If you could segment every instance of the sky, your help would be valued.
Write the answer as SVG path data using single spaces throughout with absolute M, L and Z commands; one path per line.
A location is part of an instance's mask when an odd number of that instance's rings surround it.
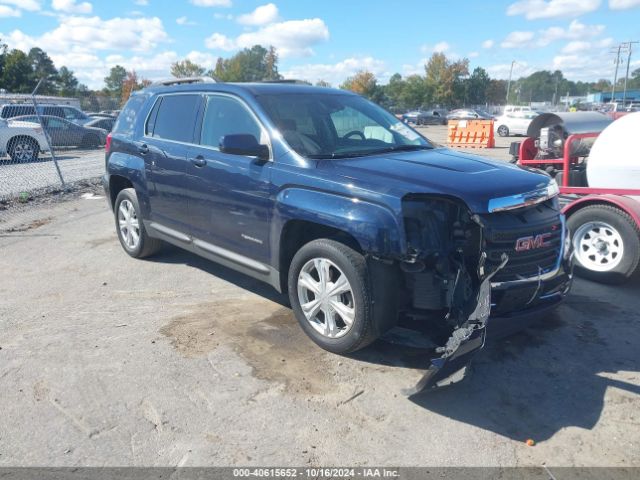
M 10 47 L 25 50 L 37 45 L 49 54 L 58 68 L 64 65 L 74 71 L 78 79 L 92 88 L 100 88 L 110 68 L 117 63 L 151 80 L 168 77 L 171 63 L 186 58 L 211 69 L 219 56 L 228 57 L 240 49 L 257 44 L 276 46 L 280 56 L 279 70 L 285 77 L 315 81 L 322 79 L 336 86 L 359 70 L 366 69 L 376 74 L 383 84 L 396 71 L 404 76 L 424 72 L 424 64 L 433 52 L 442 52 L 452 59 L 469 57 L 471 69 L 481 65 L 493 78 L 507 78 L 513 60 L 513 77 L 517 78 L 541 69 L 562 70 L 568 79 L 589 81 L 604 78 L 612 80 L 615 66 L 613 49 L 621 42 L 640 39 L 640 0 L 508 0 L 502 1 L 438 0 L 264 0 L 0 0 L 0 39 Z M 630 68 L 640 68 L 640 45 L 636 45 Z

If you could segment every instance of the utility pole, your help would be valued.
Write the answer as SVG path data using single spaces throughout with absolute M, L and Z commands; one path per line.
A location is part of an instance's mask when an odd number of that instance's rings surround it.
M 612 91 L 610 103 L 613 103 L 615 99 L 615 89 L 617 81 L 618 69 L 620 61 L 620 54 L 624 44 L 620 43 L 617 48 L 617 50 L 613 50 L 610 52 L 615 53 L 616 53 L 615 66 L 615 70 L 614 79 L 612 87 Z
M 629 71 L 631 59 L 632 51 L 632 45 L 640 43 L 637 41 L 630 41 L 625 44 L 627 48 L 628 53 L 627 57 L 626 72 L 624 82 L 623 99 L 622 103 L 624 109 L 626 105 L 627 83 L 629 75 Z
M 512 79 L 513 68 L 515 63 L 516 63 L 514 59 L 511 63 L 510 71 L 507 89 L 506 98 L 506 104 L 510 103 L 509 102 L 509 96 Z

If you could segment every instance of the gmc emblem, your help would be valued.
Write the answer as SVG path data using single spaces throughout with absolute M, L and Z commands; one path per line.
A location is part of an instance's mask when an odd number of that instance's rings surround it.
M 549 239 L 552 235 L 551 233 L 545 233 L 532 236 L 522 237 L 517 240 L 515 246 L 515 251 L 518 252 L 527 251 L 531 250 L 550 246 Z

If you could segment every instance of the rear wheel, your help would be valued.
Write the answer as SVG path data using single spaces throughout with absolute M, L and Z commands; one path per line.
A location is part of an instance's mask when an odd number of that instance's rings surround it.
M 85 148 L 96 148 L 100 146 L 100 140 L 98 136 L 93 134 L 88 134 L 82 139 L 81 146 Z
M 569 217 L 568 225 L 572 235 L 576 264 L 576 273 L 586 278 L 605 283 L 620 283 L 631 277 L 637 269 L 640 262 L 640 229 L 631 217 L 620 209 L 607 205 L 592 205 L 581 209 Z
M 317 344 L 324 349 L 336 353 L 349 353 L 365 347 L 377 338 L 373 323 L 373 311 L 367 264 L 366 260 L 361 254 L 349 247 L 336 241 L 325 239 L 319 239 L 311 242 L 302 247 L 293 258 L 289 271 L 288 286 L 290 301 L 297 320 L 307 335 Z
M 500 125 L 497 130 L 498 135 L 502 137 L 507 137 L 509 134 L 509 128 L 505 125 Z
M 114 209 L 116 228 L 119 240 L 124 250 L 131 256 L 135 258 L 144 258 L 152 255 L 158 252 L 162 246 L 162 241 L 158 239 L 150 237 L 147 232 L 142 221 L 138 199 L 134 189 L 128 188 L 120 191 L 116 199 Z
M 10 140 L 8 151 L 9 155 L 14 162 L 30 162 L 38 159 L 39 149 L 39 145 L 37 141 L 30 137 L 21 137 Z

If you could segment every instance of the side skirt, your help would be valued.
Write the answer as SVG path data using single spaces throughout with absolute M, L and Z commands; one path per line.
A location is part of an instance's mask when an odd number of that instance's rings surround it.
M 178 231 L 157 223 L 145 220 L 144 225 L 151 236 L 155 237 L 219 264 L 241 273 L 269 284 L 280 293 L 282 293 L 280 285 L 280 275 L 278 271 L 269 265 L 265 264 L 210 243 L 197 239 Z

